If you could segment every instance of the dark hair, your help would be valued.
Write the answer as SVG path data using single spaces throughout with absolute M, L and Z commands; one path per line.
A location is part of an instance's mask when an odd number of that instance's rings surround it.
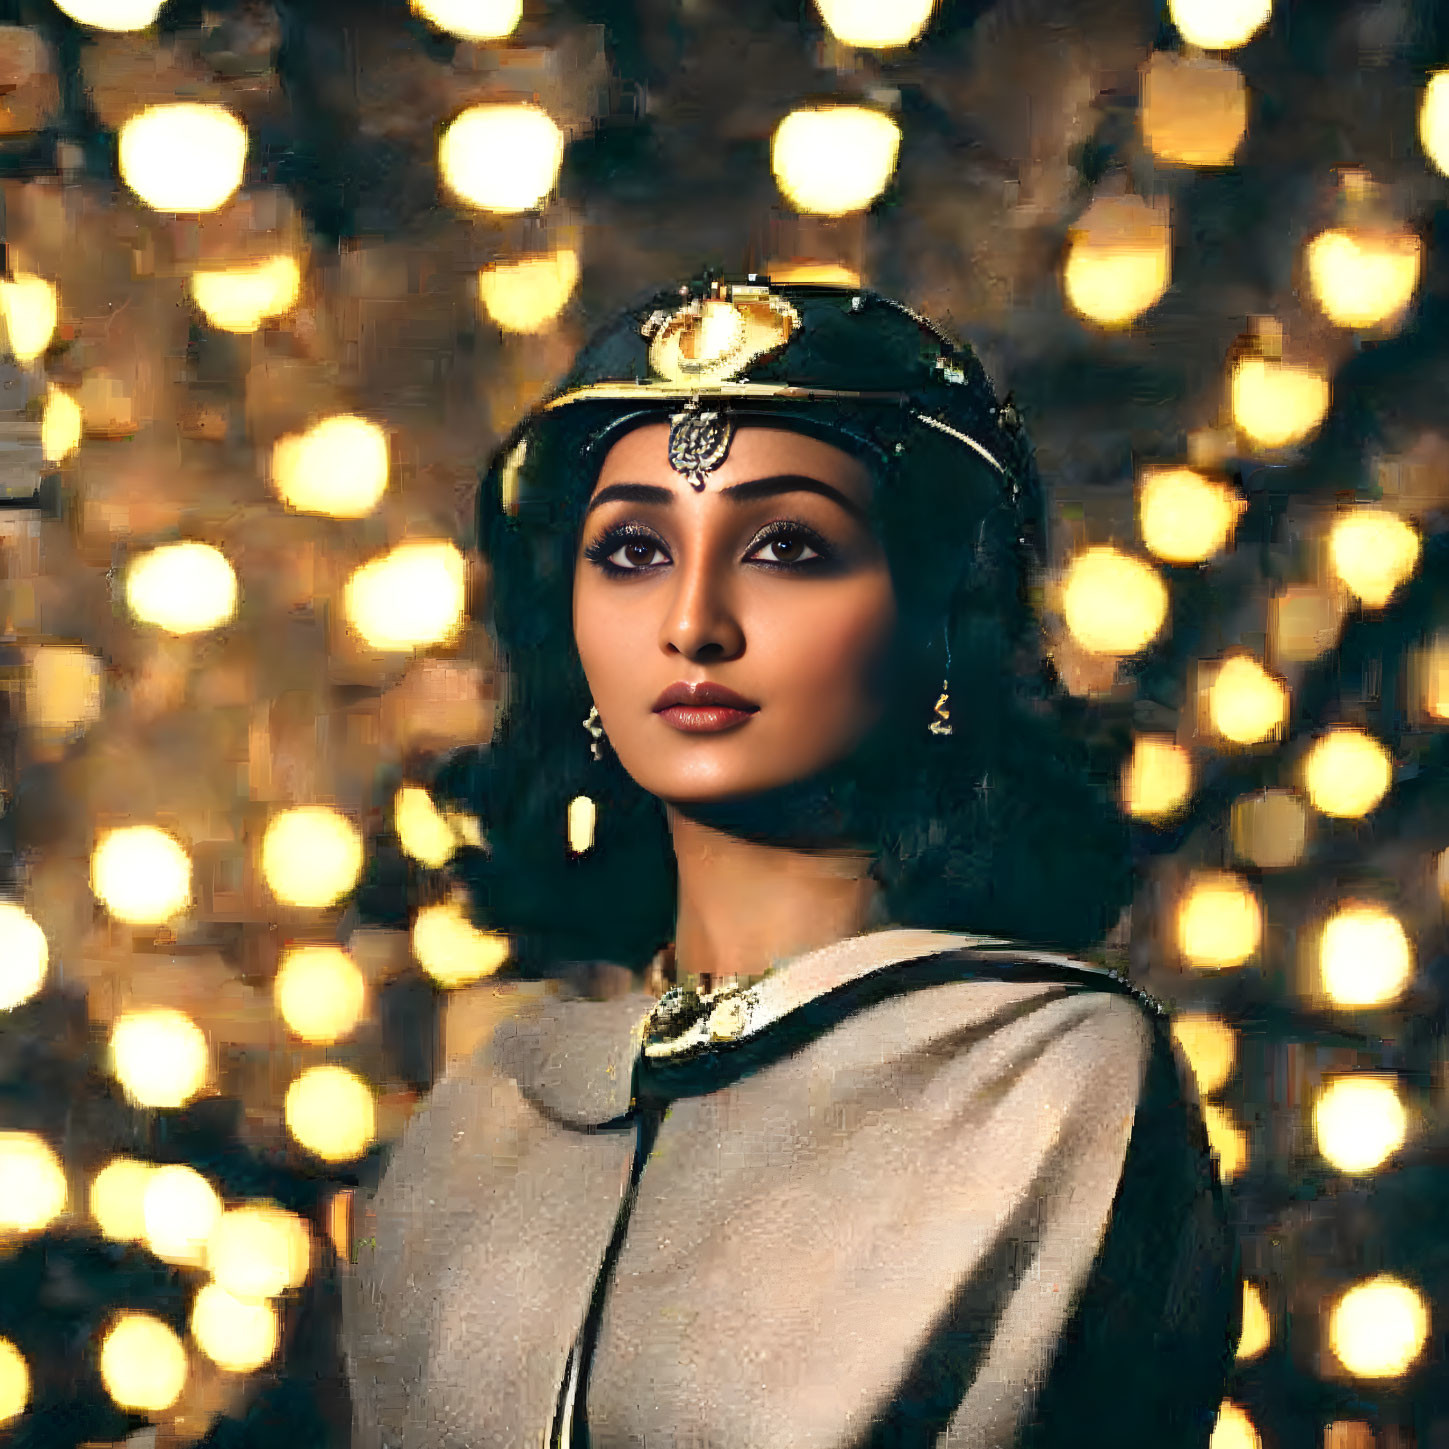
M 881 726 L 855 755 L 813 779 L 738 806 L 727 828 L 800 844 L 856 842 L 873 853 L 886 917 L 895 924 L 977 932 L 1077 951 L 1102 940 L 1131 896 L 1132 876 L 1127 826 L 1113 800 L 1120 762 L 1088 744 L 1080 710 L 1056 686 L 1031 596 L 1044 526 L 1040 487 L 1029 442 L 1020 427 L 1002 427 L 989 384 L 978 366 L 968 385 L 981 396 L 989 446 L 1011 471 L 1008 483 L 954 440 L 917 425 L 875 466 L 874 519 L 891 566 L 902 624 L 901 688 Z M 515 466 L 501 449 L 480 488 L 478 539 L 490 572 L 491 628 L 507 683 L 493 740 L 442 758 L 428 783 L 438 804 L 478 815 L 486 848 L 463 847 L 448 868 L 467 890 L 474 923 L 511 936 L 519 975 L 557 975 L 570 963 L 604 960 L 641 970 L 674 932 L 677 874 L 662 804 L 634 783 L 605 743 L 603 761 L 592 761 L 583 722 L 591 701 L 572 635 L 572 588 L 578 531 L 597 466 L 583 445 L 587 421 L 530 434 L 512 511 L 499 503 L 501 473 Z M 567 847 L 567 803 L 582 793 L 597 804 L 595 843 L 577 858 Z M 927 732 L 945 669 L 944 631 L 949 627 L 951 736 Z M 860 404 L 812 404 L 819 419 L 846 422 Z

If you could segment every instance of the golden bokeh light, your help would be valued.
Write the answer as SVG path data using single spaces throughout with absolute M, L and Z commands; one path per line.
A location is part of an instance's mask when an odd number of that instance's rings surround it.
M 226 1210 L 215 1223 L 206 1244 L 205 1262 L 215 1282 L 235 1297 L 256 1300 L 275 1297 L 304 1283 L 310 1268 L 311 1237 L 305 1221 L 297 1215 L 268 1202 L 251 1202 Z
M 1410 1368 L 1423 1349 L 1429 1330 L 1429 1310 L 1421 1294 L 1411 1285 L 1391 1275 L 1381 1274 L 1352 1286 L 1334 1303 L 1329 1316 L 1329 1348 L 1341 1364 L 1354 1376 L 1377 1379 L 1399 1377 Z
M 88 1195 L 89 1212 L 105 1238 L 117 1242 L 140 1241 L 145 1238 L 144 1195 L 154 1168 L 153 1164 L 126 1157 L 117 1157 L 110 1160 L 93 1178 Z
M 1339 326 L 1358 329 L 1375 327 L 1392 320 L 1406 309 L 1419 283 L 1422 264 L 1422 245 L 1418 237 L 1407 231 L 1372 232 L 1329 229 L 1312 238 L 1305 251 L 1305 261 L 1311 292 L 1326 315 Z
M 567 812 L 567 838 L 570 851 L 577 856 L 593 847 L 597 817 L 597 805 L 588 795 L 580 795 L 570 800 Z
M 306 1068 L 290 1085 L 285 1096 L 284 1113 L 287 1129 L 301 1146 L 324 1160 L 334 1162 L 355 1159 L 368 1150 L 376 1135 L 376 1111 L 373 1095 L 366 1083 L 348 1069 L 330 1063 Z
M 47 463 L 57 463 L 64 460 L 80 445 L 83 431 L 83 414 L 79 403 L 69 394 L 53 384 L 47 390 L 41 426 L 42 455 Z
M 1360 507 L 1339 514 L 1329 532 L 1329 557 L 1334 573 L 1365 606 L 1378 609 L 1388 602 L 1396 588 L 1413 574 L 1421 553 L 1420 533 L 1406 520 L 1384 508 Z
M 67 1204 L 67 1185 L 63 1167 L 55 1152 L 41 1136 L 27 1131 L 0 1131 L 0 1231 L 34 1232 L 42 1230 L 64 1212 Z
M 1364 1074 L 1336 1078 L 1325 1085 L 1314 1106 L 1313 1123 L 1319 1150 L 1332 1165 L 1345 1172 L 1359 1174 L 1373 1171 L 1405 1143 L 1409 1119 L 1393 1078 Z
M 1248 1156 L 1247 1134 L 1237 1124 L 1228 1109 L 1215 1102 L 1202 1103 L 1203 1118 L 1210 1147 L 1217 1158 L 1220 1181 L 1227 1183 L 1240 1174 L 1247 1164 Z
M 403 542 L 383 556 L 355 569 L 344 586 L 343 603 L 348 622 L 368 646 L 379 651 L 408 651 L 450 641 L 463 626 L 466 589 L 466 562 L 454 543 L 444 541 Z
M 117 1317 L 103 1337 L 100 1353 L 100 1372 L 107 1391 L 118 1406 L 144 1413 L 159 1413 L 171 1407 L 180 1396 L 187 1379 L 187 1356 L 181 1340 L 169 1326 L 151 1315 L 126 1311 Z
M 161 924 L 188 907 L 191 900 L 191 861 L 185 849 L 171 834 L 157 827 L 140 825 L 115 828 L 103 834 L 91 858 L 90 875 L 91 889 L 115 919 L 135 925 Z
M 409 0 L 410 9 L 439 28 L 461 39 L 472 41 L 502 40 L 515 30 L 522 16 L 522 0 Z
M 507 935 L 480 930 L 469 921 L 460 902 L 453 900 L 423 907 L 418 912 L 411 931 L 412 952 L 421 966 L 440 985 L 451 988 L 471 983 L 499 970 L 509 958 L 513 947 Z
M 113 1025 L 109 1046 L 112 1070 L 129 1097 L 140 1106 L 156 1108 L 177 1108 L 186 1104 L 204 1088 L 210 1071 L 210 1053 L 205 1034 L 186 1014 L 170 1008 L 158 1007 L 124 1012 Z
M 1262 1440 L 1252 1421 L 1240 1406 L 1229 1400 L 1224 1400 L 1220 1406 L 1210 1438 L 1208 1449 L 1262 1449 Z
M 1245 1280 L 1243 1284 L 1242 1326 L 1235 1357 L 1238 1362 L 1248 1361 L 1262 1354 L 1271 1343 L 1271 1320 L 1260 1289 L 1253 1282 Z
M 1261 907 L 1253 890 L 1242 878 L 1227 872 L 1207 872 L 1199 874 L 1188 887 L 1179 906 L 1177 926 L 1178 945 L 1186 962 L 1201 969 L 1218 969 L 1239 966 L 1259 949 L 1263 925 Z
M 145 30 L 153 24 L 164 0 L 56 0 L 58 8 L 78 23 L 96 29 L 117 32 L 127 32 Z
M 1144 138 L 1157 158 L 1172 163 L 1203 167 L 1230 165 L 1246 132 L 1248 117 L 1247 89 L 1241 72 L 1232 64 L 1206 55 L 1183 55 L 1173 51 L 1156 50 L 1141 68 L 1139 118 Z
M 64 645 L 41 645 L 33 651 L 26 674 L 24 699 L 26 720 L 30 727 L 49 737 L 73 738 L 100 718 L 103 705 L 103 664 L 96 655 L 82 648 Z
M 58 297 L 54 286 L 42 277 L 17 271 L 12 281 L 0 280 L 0 323 L 4 327 L 5 346 L 18 363 L 32 363 L 45 352 L 54 333 L 58 318 Z
M 1419 112 L 1419 136 L 1425 152 L 1432 163 L 1440 172 L 1449 175 L 1449 70 L 1440 70 L 1432 75 L 1426 85 Z
M 143 1191 L 142 1210 L 146 1244 L 157 1257 L 174 1265 L 199 1268 L 205 1265 L 208 1241 L 222 1214 L 222 1202 L 206 1178 L 194 1169 L 182 1164 L 170 1164 L 152 1169 Z
M 1222 1088 L 1230 1078 L 1236 1064 L 1237 1036 L 1233 1028 L 1220 1018 L 1210 1013 L 1189 1011 L 1174 1014 L 1170 1031 L 1187 1058 L 1202 1098 L 1207 1098 Z
M 30 1400 L 30 1374 L 26 1360 L 17 1347 L 7 1339 L 0 1337 L 0 1426 L 22 1414 Z
M 527 334 L 542 331 L 557 318 L 576 289 L 580 274 L 580 259 L 573 248 L 563 248 L 544 255 L 519 258 L 494 263 L 478 274 L 479 299 L 487 315 L 504 331 Z
M 137 557 L 127 570 L 125 589 L 127 604 L 137 621 L 152 624 L 180 636 L 212 630 L 229 621 L 236 613 L 238 590 L 236 575 L 229 561 L 219 549 L 201 542 L 189 541 L 160 546 Z
M 291 509 L 339 518 L 361 518 L 374 511 L 389 483 L 388 435 L 376 424 L 356 414 L 338 414 L 323 419 L 303 433 L 285 435 L 274 444 L 271 459 L 271 480 L 278 497 Z
M 1328 731 L 1313 744 L 1303 761 L 1303 776 L 1306 791 L 1313 806 L 1323 814 L 1340 818 L 1357 818 L 1367 814 L 1381 802 L 1392 784 L 1393 768 L 1391 757 L 1382 743 L 1358 728 L 1340 727 Z
M 347 952 L 338 946 L 310 945 L 290 948 L 284 952 L 274 982 L 274 993 L 279 1013 L 290 1030 L 306 1041 L 319 1044 L 333 1044 L 353 1031 L 365 1012 L 367 997 L 365 977 Z
M 270 1302 L 247 1301 L 234 1295 L 213 1281 L 201 1287 L 195 1297 L 190 1323 L 191 1332 L 202 1352 L 221 1368 L 237 1373 L 250 1372 L 260 1367 L 273 1357 L 279 1342 L 279 1325 L 276 1310 Z
M 363 842 L 355 825 L 337 810 L 327 806 L 301 806 L 279 812 L 268 822 L 261 845 L 261 870 L 268 887 L 277 899 L 293 907 L 328 908 L 354 888 L 363 864 Z
M 1062 617 L 1076 642 L 1092 653 L 1114 656 L 1131 655 L 1146 647 L 1159 633 L 1167 616 L 1168 594 L 1162 578 L 1152 566 L 1107 544 L 1086 548 L 1070 561 L 1061 586 Z
M 1368 903 L 1343 906 L 1326 922 L 1319 943 L 1319 970 L 1323 991 L 1335 1005 L 1352 1007 L 1383 1005 L 1398 999 L 1406 988 L 1414 972 L 1414 954 L 1408 936 L 1398 918 L 1385 908 Z
M 437 809 L 429 793 L 420 786 L 402 786 L 394 796 L 394 823 L 402 849 L 409 855 L 430 868 L 439 868 L 453 855 L 459 845 L 459 838 L 442 814 Z
M 1123 328 L 1163 296 L 1170 280 L 1171 236 L 1166 210 L 1150 205 L 1137 195 L 1098 197 L 1071 228 L 1069 247 L 1063 269 L 1063 284 L 1067 302 L 1080 316 L 1104 328 Z
M 1262 869 L 1283 869 L 1296 864 L 1302 859 L 1307 839 L 1307 812 L 1297 795 L 1289 790 L 1269 789 L 1241 797 L 1232 805 L 1231 830 L 1235 854 Z
M 1192 759 L 1188 751 L 1167 735 L 1137 735 L 1122 775 L 1121 799 L 1124 810 L 1132 817 L 1149 820 L 1163 820 L 1178 812 L 1190 798 L 1193 785 Z
M 1289 708 L 1289 692 L 1285 683 L 1268 672 L 1257 660 L 1245 655 L 1233 655 L 1214 671 L 1207 698 L 1209 720 L 1214 730 L 1224 739 L 1240 744 L 1254 744 L 1279 736 L 1287 720 Z
M 242 184 L 249 142 L 247 130 L 240 118 L 224 106 L 191 102 L 151 105 L 122 123 L 118 141 L 118 161 L 121 178 L 140 199 L 155 210 L 174 213 L 205 213 L 217 210 L 228 201 Z
M 776 128 L 771 144 L 771 162 L 775 180 L 786 199 L 800 212 L 836 216 L 864 210 L 872 204 L 888 184 L 895 169 L 901 137 L 900 129 L 890 115 L 867 107 L 840 104 L 799 108 L 785 116 Z
M 1346 615 L 1345 602 L 1341 592 L 1313 585 L 1290 585 L 1273 598 L 1270 619 L 1270 638 L 1273 658 L 1285 662 L 1308 662 L 1321 656 L 1336 644 Z
M 1146 468 L 1139 484 L 1138 507 L 1142 540 L 1150 552 L 1169 563 L 1184 564 L 1202 562 L 1224 549 L 1246 504 L 1232 488 L 1188 468 Z
M 1317 370 L 1255 356 L 1245 356 L 1234 365 L 1231 381 L 1231 408 L 1236 426 L 1249 440 L 1265 448 L 1279 448 L 1300 441 L 1315 431 L 1325 418 L 1331 399 L 1330 380 Z
M 860 271 L 840 263 L 801 260 L 770 262 L 768 273 L 771 281 L 777 285 L 798 284 L 812 284 L 848 287 L 859 287 L 862 281 Z
M 22 906 L 12 901 L 0 901 L 0 1011 L 12 1009 L 33 997 L 44 985 L 49 959 L 49 947 L 42 929 Z
M 861 48 L 891 48 L 907 45 L 921 35 L 935 7 L 935 0 L 815 0 L 816 6 L 831 33 L 844 44 Z
M 209 323 L 220 330 L 241 334 L 254 333 L 266 319 L 282 316 L 294 306 L 299 296 L 301 275 L 297 261 L 290 256 L 281 255 L 256 263 L 213 271 L 197 271 L 190 279 L 191 294 Z
M 1169 13 L 1182 38 L 1189 44 L 1209 50 L 1232 49 L 1245 44 L 1266 24 L 1272 10 L 1272 0 L 1169 0 Z
M 460 113 L 445 130 L 439 142 L 439 175 L 444 186 L 467 205 L 499 214 L 516 214 L 535 209 L 555 186 L 563 156 L 564 134 L 544 109 L 531 103 L 476 104 Z
M 1420 690 L 1423 707 L 1428 714 L 1437 720 L 1449 720 L 1449 634 L 1440 634 L 1433 639 L 1421 653 L 1419 663 Z

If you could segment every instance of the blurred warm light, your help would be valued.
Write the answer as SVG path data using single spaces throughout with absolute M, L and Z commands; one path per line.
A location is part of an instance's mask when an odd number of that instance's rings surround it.
M 1139 487 L 1139 517 L 1143 541 L 1148 550 L 1168 562 L 1183 564 L 1201 562 L 1223 550 L 1246 503 L 1232 489 L 1189 468 L 1146 469 Z
M 1185 55 L 1159 49 L 1142 67 L 1139 117 L 1145 141 L 1156 156 L 1165 161 L 1196 166 L 1221 166 L 1230 164 L 1247 128 L 1247 89 L 1242 74 L 1233 64 L 1203 55 Z
M 277 899 L 293 906 L 316 908 L 329 907 L 354 887 L 363 864 L 363 844 L 356 826 L 336 809 L 324 806 L 302 806 L 278 812 L 267 825 L 261 847 L 261 870 L 269 889 Z
M 339 1260 L 346 1261 L 351 1259 L 352 1253 L 351 1237 L 352 1189 L 344 1188 L 333 1192 L 327 1200 L 325 1212 L 325 1227 L 328 1237 Z
M 1347 1173 L 1365 1173 L 1374 1170 L 1404 1143 L 1407 1134 L 1408 1116 L 1392 1078 L 1362 1074 L 1334 1079 L 1323 1088 L 1315 1104 L 1313 1121 L 1320 1152 L 1334 1166 Z
M 56 0 L 57 7 L 77 22 L 93 28 L 116 32 L 137 31 L 147 29 L 155 20 L 164 0 Z
M 303 433 L 284 436 L 273 445 L 270 474 L 274 489 L 285 504 L 292 509 L 339 518 L 360 518 L 372 512 L 387 488 L 389 472 L 387 435 L 379 425 L 354 414 L 339 414 L 323 419 Z
M 218 329 L 240 334 L 254 333 L 265 319 L 283 315 L 295 305 L 300 291 L 300 268 L 292 256 L 280 255 L 258 263 L 215 271 L 198 271 L 192 275 L 190 282 L 192 296 L 209 322 Z
M 1254 1425 L 1243 1409 L 1232 1401 L 1224 1400 L 1220 1406 L 1207 1449 L 1262 1449 L 1262 1441 Z
M 234 1296 L 256 1300 L 274 1297 L 305 1282 L 310 1267 L 311 1239 L 305 1221 L 295 1214 L 269 1203 L 248 1203 L 225 1211 L 214 1225 L 206 1245 L 206 1265 L 217 1284 Z
M 1208 713 L 1212 726 L 1221 737 L 1239 744 L 1259 743 L 1278 734 L 1286 721 L 1289 707 L 1289 691 L 1284 683 L 1272 675 L 1257 661 L 1246 655 L 1234 655 L 1223 662 L 1215 672 L 1208 694 Z
M 479 104 L 463 111 L 446 129 L 439 142 L 439 169 L 442 182 L 465 203 L 492 212 L 512 215 L 536 208 L 554 187 L 563 157 L 564 134 L 545 110 L 531 103 Z
M 209 1070 L 209 1050 L 206 1037 L 191 1019 L 182 1012 L 165 1007 L 124 1012 L 116 1021 L 110 1039 L 111 1068 L 129 1096 L 142 1107 L 173 1108 L 182 1106 L 204 1087 Z
M 466 564 L 455 544 L 444 541 L 403 542 L 387 554 L 357 568 L 345 583 L 343 599 L 346 618 L 368 646 L 376 650 L 405 651 L 445 642 L 455 635 L 463 623 L 466 586 Z
M 478 274 L 480 300 L 488 315 L 502 330 L 520 333 L 533 333 L 542 330 L 558 316 L 575 290 L 580 274 L 580 264 L 577 252 L 569 247 L 540 256 L 527 257 L 494 263 Z
M 1359 818 L 1376 807 L 1388 791 L 1392 781 L 1392 762 L 1386 747 L 1358 728 L 1342 727 L 1329 731 L 1317 740 L 1306 755 L 1303 766 L 1305 787 L 1312 805 L 1323 814 L 1341 818 Z
M 52 384 L 47 390 L 41 424 L 42 456 L 47 463 L 61 462 L 78 447 L 82 439 L 83 418 L 82 411 L 77 401 L 67 393 Z
M 1071 240 L 1062 275 L 1067 301 L 1082 317 L 1109 329 L 1125 326 L 1163 296 L 1170 278 L 1171 240 L 1166 213 L 1134 195 L 1102 197 L 1094 201 L 1071 228 Z
M 138 557 L 128 568 L 125 588 L 127 604 L 135 618 L 180 636 L 212 630 L 229 621 L 235 615 L 238 589 L 236 575 L 224 554 L 213 546 L 195 541 L 162 545 Z
M 1333 1420 L 1325 1426 L 1322 1445 L 1322 1449 L 1377 1449 L 1377 1442 L 1371 1425 L 1363 1421 L 1347 1420 Z
M 1231 49 L 1243 45 L 1257 33 L 1267 21 L 1271 12 L 1272 0 L 1169 0 L 1169 11 L 1173 22 L 1184 40 L 1189 44 L 1212 50 Z
M 1232 412 L 1237 427 L 1254 442 L 1268 449 L 1285 446 L 1307 437 L 1321 424 L 1330 403 L 1330 386 L 1327 378 L 1312 368 L 1294 366 L 1256 356 L 1242 357 L 1234 367 L 1231 383 Z
M 522 0 L 409 0 L 411 10 L 441 29 L 464 40 L 483 41 L 502 39 L 512 34 L 522 16 Z
M 152 1164 L 125 1157 L 117 1157 L 108 1162 L 92 1180 L 88 1200 L 90 1213 L 105 1238 L 115 1241 L 139 1241 L 145 1237 L 144 1194 L 154 1168 Z
M 428 791 L 418 786 L 403 786 L 394 797 L 394 821 L 400 844 L 406 853 L 430 868 L 439 868 L 452 856 L 459 843 L 458 837 L 434 804 Z
M 1235 853 L 1262 869 L 1283 869 L 1298 863 L 1303 856 L 1307 832 L 1307 812 L 1299 799 L 1291 790 L 1271 789 L 1240 797 L 1232 806 L 1231 829 Z
M 1243 1286 L 1242 1326 L 1236 1355 L 1237 1362 L 1246 1361 L 1258 1356 L 1268 1347 L 1271 1341 L 1271 1321 L 1261 1292 L 1256 1284 L 1245 1280 Z
M 1185 804 L 1192 791 L 1192 761 L 1188 751 L 1166 735 L 1138 735 L 1134 741 L 1132 753 L 1123 772 L 1121 796 L 1124 810 L 1133 817 L 1151 820 L 1168 818 Z
M 847 45 L 863 48 L 889 48 L 909 44 L 923 31 L 934 9 L 935 0 L 816 0 L 816 5 L 827 27 L 838 40 Z
M 361 971 L 342 947 L 315 945 L 289 948 L 284 954 L 274 981 L 274 993 L 279 1012 L 289 1029 L 308 1042 L 330 1044 L 348 1035 L 361 1020 L 366 1003 L 366 983 Z
M 1426 86 L 1419 114 L 1419 135 L 1426 154 L 1435 167 L 1444 174 L 1449 175 L 1449 70 L 1441 70 L 1432 75 Z
M 2 1131 L 0 1135 L 0 1230 L 31 1232 L 43 1229 L 64 1211 L 67 1203 L 67 1186 L 62 1164 L 49 1144 L 37 1134 L 23 1131 Z
M 211 1184 L 196 1170 L 182 1163 L 155 1167 L 149 1175 L 143 1194 L 142 1209 L 146 1244 L 158 1258 L 178 1266 L 199 1267 L 205 1265 L 207 1243 L 222 1214 L 222 1204 Z
M 881 194 L 894 172 L 901 138 L 898 124 L 886 113 L 852 104 L 800 108 L 786 115 L 774 132 L 771 151 L 773 173 L 782 193 L 798 211 L 833 216 L 864 210 Z
M 56 326 L 58 315 L 58 300 L 54 286 L 43 278 L 17 271 L 13 281 L 0 281 L 0 320 L 4 323 L 6 346 L 17 362 L 24 364 L 39 358 L 48 347 Z
M 1413 973 L 1413 951 L 1403 926 L 1391 912 L 1375 905 L 1355 905 L 1343 907 L 1326 922 L 1319 945 L 1319 965 L 1323 987 L 1330 1000 L 1340 1006 L 1371 1006 L 1391 1003 L 1403 993 Z
M 1155 638 L 1166 619 L 1168 601 L 1167 588 L 1154 567 L 1109 545 L 1089 547 L 1071 560 L 1062 584 L 1061 599 L 1064 621 L 1076 641 L 1090 652 L 1116 656 L 1135 654 Z
M 1421 662 L 1422 699 L 1425 710 L 1436 719 L 1449 721 L 1449 633 L 1435 637 L 1422 655 Z
M 861 286 L 861 275 L 857 270 L 840 264 L 818 262 L 797 261 L 771 263 L 769 269 L 770 281 L 777 285 L 792 285 L 805 284 L 856 287 Z
M 1290 585 L 1273 599 L 1270 624 L 1270 635 L 1273 657 L 1283 662 L 1306 662 L 1318 658 L 1336 644 L 1346 611 L 1340 594 L 1314 585 Z
M 1418 563 L 1421 547 L 1419 533 L 1410 523 L 1389 510 L 1375 507 L 1359 507 L 1339 514 L 1329 533 L 1329 552 L 1332 568 L 1340 580 L 1368 607 L 1382 607 L 1400 584 L 1411 576 Z
M 129 1312 L 119 1315 L 103 1339 L 100 1354 L 100 1372 L 107 1391 L 118 1406 L 146 1413 L 157 1413 L 170 1407 L 180 1396 L 187 1378 L 187 1357 L 181 1340 L 169 1326 L 148 1314 Z
M 1413 1363 L 1422 1350 L 1429 1333 L 1429 1312 L 1423 1297 L 1413 1286 L 1385 1273 L 1352 1286 L 1332 1307 L 1329 1322 L 1329 1346 L 1335 1356 L 1351 1374 L 1365 1378 L 1388 1378 L 1401 1376 Z
M 507 935 L 479 930 L 468 920 L 461 904 L 456 899 L 420 908 L 411 931 L 412 952 L 426 972 L 446 988 L 461 986 L 494 973 L 508 960 L 512 947 Z
M 1171 1024 L 1172 1034 L 1182 1049 L 1193 1072 L 1201 1098 L 1207 1098 L 1224 1086 L 1230 1077 L 1236 1063 L 1237 1037 L 1234 1029 L 1216 1015 L 1199 1012 L 1182 1012 L 1174 1015 Z
M 103 677 L 102 661 L 84 648 L 62 645 L 42 645 L 33 651 L 25 681 L 25 711 L 27 723 L 39 731 L 71 737 L 96 721 L 102 713 Z
M 217 210 L 230 199 L 242 183 L 249 139 L 244 123 L 225 106 L 190 102 L 151 105 L 123 123 L 117 140 L 120 177 L 146 204 L 158 211 L 178 213 L 205 213 Z
M 22 1414 L 28 1404 L 30 1392 L 30 1374 L 25 1358 L 9 1339 L 0 1338 L 0 1425 Z
M 214 1281 L 201 1287 L 196 1294 L 190 1322 L 191 1331 L 202 1351 L 217 1365 L 231 1372 L 242 1373 L 255 1370 L 272 1358 L 278 1345 L 279 1325 L 275 1308 L 269 1302 L 248 1301 L 233 1295 Z
M 1317 235 L 1307 246 L 1305 257 L 1310 289 L 1326 315 L 1341 327 L 1370 328 L 1390 320 L 1407 307 L 1419 282 L 1423 250 L 1419 238 L 1408 231 L 1358 232 L 1333 228 Z
M 1241 965 L 1259 948 L 1262 932 L 1262 914 L 1256 895 L 1244 880 L 1225 871 L 1200 874 L 1188 888 L 1179 906 L 1178 923 L 1178 943 L 1184 958 L 1194 967 L 1214 969 Z
M 1237 1125 L 1229 1111 L 1218 1103 L 1206 1102 L 1201 1105 L 1210 1148 L 1217 1156 L 1220 1181 L 1228 1183 L 1241 1172 L 1247 1163 L 1248 1151 L 1246 1133 Z
M 352 1072 L 340 1066 L 325 1064 L 305 1069 L 287 1089 L 284 1106 L 285 1121 L 290 1134 L 302 1146 L 324 1160 L 336 1162 L 358 1158 L 369 1148 L 375 1138 L 376 1116 L 373 1095 L 367 1084 Z
M 592 848 L 597 818 L 597 808 L 595 802 L 587 795 L 580 795 L 570 800 L 567 813 L 567 835 L 570 849 L 576 856 Z
M 130 924 L 161 924 L 187 907 L 191 899 L 191 861 L 186 851 L 172 835 L 156 827 L 140 825 L 116 828 L 105 833 L 92 854 L 90 873 L 91 889 L 115 918 Z
M 10 901 L 0 901 L 0 1011 L 11 1009 L 33 997 L 44 984 L 49 958 L 49 947 L 42 929 L 22 906 Z

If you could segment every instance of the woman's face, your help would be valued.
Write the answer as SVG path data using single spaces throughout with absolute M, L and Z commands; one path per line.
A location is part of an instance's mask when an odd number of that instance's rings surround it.
M 609 450 L 590 500 L 576 556 L 573 625 L 581 662 L 609 744 L 640 787 L 669 803 L 703 802 L 741 797 L 804 779 L 850 755 L 884 713 L 897 614 L 894 590 L 883 547 L 867 521 L 873 482 L 867 467 L 842 449 L 785 428 L 739 426 L 726 457 L 699 492 L 669 464 L 667 423 L 634 428 Z M 706 733 L 689 729 L 690 715 L 656 710 L 661 693 L 674 683 L 723 685 L 758 708 Z

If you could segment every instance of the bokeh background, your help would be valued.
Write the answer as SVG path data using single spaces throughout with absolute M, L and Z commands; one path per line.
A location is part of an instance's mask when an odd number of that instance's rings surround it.
M 489 572 L 471 534 L 478 465 L 612 310 L 707 266 L 876 287 L 972 341 L 1034 436 L 1052 502 L 1052 569 L 1040 595 L 1056 666 L 1086 727 L 1117 747 L 1141 876 L 1137 902 L 1095 953 L 1173 1007 L 1244 1241 L 1245 1331 L 1212 1449 L 1449 1449 L 1449 956 L 1449 68 L 1449 9 L 1425 0 L 663 0 L 217 0 L 0 0 L 0 1442 L 17 1445 L 342 1445 L 348 1416 L 332 1343 L 350 1192 L 371 1183 L 416 1102 L 505 1013 L 559 983 L 525 978 L 448 879 L 452 853 L 487 846 L 488 821 L 439 811 L 422 785 L 446 751 L 487 744 L 506 685 L 484 625 Z M 560 851 L 591 848 L 590 801 L 559 822 Z

